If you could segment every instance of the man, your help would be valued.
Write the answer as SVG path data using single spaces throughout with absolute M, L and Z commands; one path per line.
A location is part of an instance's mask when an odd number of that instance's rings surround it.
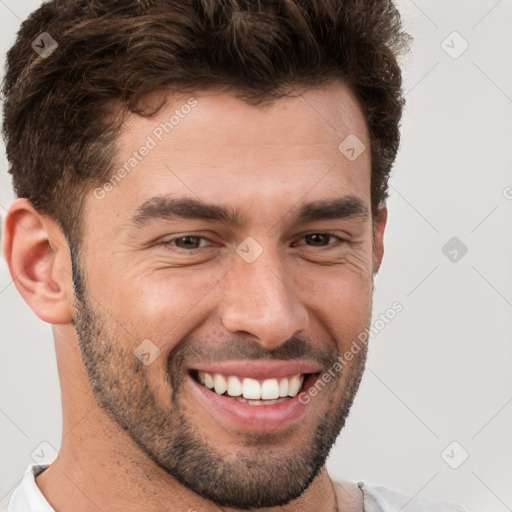
M 58 458 L 50 466 L 31 466 L 11 499 L 9 511 L 179 511 L 248 510 L 316 512 L 462 510 L 454 505 L 413 500 L 384 488 L 346 482 L 332 482 L 325 469 L 326 458 L 347 417 L 364 368 L 367 347 L 361 335 L 370 325 L 373 277 L 382 262 L 388 176 L 397 151 L 403 101 L 397 55 L 407 46 L 398 13 L 390 1 L 210 1 L 147 0 L 107 1 L 53 0 L 41 6 L 23 25 L 9 54 L 5 84 L 4 128 L 9 162 L 17 197 L 5 218 L 3 251 L 19 292 L 40 319 L 52 323 L 62 392 L 63 436 Z

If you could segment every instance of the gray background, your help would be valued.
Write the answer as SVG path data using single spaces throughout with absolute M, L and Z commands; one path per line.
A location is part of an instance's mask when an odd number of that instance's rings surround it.
M 407 103 L 402 132 L 402 146 L 392 179 L 385 256 L 376 284 L 374 319 L 398 300 L 405 309 L 372 339 L 367 371 L 347 425 L 332 452 L 328 465 L 332 476 L 392 487 L 409 495 L 457 502 L 471 511 L 512 511 L 512 278 L 512 37 L 509 29 L 512 19 L 512 2 L 504 0 L 419 1 L 400 0 L 407 30 L 415 37 L 411 53 L 403 61 Z M 42 441 L 59 449 L 61 432 L 60 392 L 50 326 L 37 319 L 18 294 L 2 258 L 0 265 L 0 507 L 4 507 Z M 0 0 L 0 52 L 3 59 L 21 20 L 41 2 Z M 0 210 L 2 217 L 12 198 L 3 149 L 0 162 Z M 452 237 L 457 237 L 456 246 L 441 250 Z M 460 242 L 469 250 L 462 256 Z

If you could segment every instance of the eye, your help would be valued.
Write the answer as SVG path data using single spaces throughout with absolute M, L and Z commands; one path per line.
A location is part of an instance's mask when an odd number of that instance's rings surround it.
M 209 238 L 198 236 L 190 235 L 186 235 L 167 240 L 162 242 L 162 244 L 168 246 L 168 245 L 178 247 L 178 248 L 187 250 L 188 249 L 193 250 L 198 249 L 205 246 L 200 244 L 203 241 L 210 242 Z
M 315 247 L 326 247 L 336 245 L 328 242 L 330 239 L 334 239 L 339 242 L 344 242 L 345 240 L 341 238 L 336 235 L 329 233 L 314 233 L 303 236 L 299 241 L 305 240 L 308 245 Z M 294 242 L 293 246 L 297 244 Z

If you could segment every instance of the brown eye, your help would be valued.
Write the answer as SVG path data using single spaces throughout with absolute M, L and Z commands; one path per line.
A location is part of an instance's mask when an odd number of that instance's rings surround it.
M 310 245 L 319 246 L 317 245 L 323 246 L 328 245 L 329 240 L 333 236 L 328 234 L 322 233 L 313 233 L 315 234 L 308 235 L 303 238 L 312 244 Z
M 178 237 L 165 241 L 163 241 L 162 244 L 167 246 L 176 247 L 183 249 L 188 249 L 193 250 L 198 249 L 204 247 L 204 244 L 202 244 L 202 241 L 209 241 L 209 239 L 205 237 L 189 235 Z
M 307 245 L 311 247 L 327 247 L 337 245 L 336 243 L 328 243 L 333 239 L 339 242 L 345 242 L 342 238 L 330 233 L 313 233 L 304 236 L 298 241 L 305 240 Z

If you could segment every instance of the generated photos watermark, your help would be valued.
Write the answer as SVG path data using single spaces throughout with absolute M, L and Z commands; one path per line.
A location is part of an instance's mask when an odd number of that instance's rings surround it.
M 93 190 L 93 194 L 96 199 L 101 200 L 119 184 L 126 176 L 130 174 L 145 157 L 168 135 L 185 117 L 191 113 L 192 109 L 198 105 L 198 101 L 192 96 L 188 101 L 175 110 L 173 115 L 166 121 L 159 123 L 146 138 L 144 143 L 136 150 L 132 154 L 116 172 L 101 186 L 97 187 Z
M 353 340 L 350 348 L 340 355 L 335 361 L 316 381 L 310 388 L 302 392 L 298 396 L 299 402 L 305 405 L 311 401 L 311 397 L 316 396 L 328 383 L 332 381 L 353 358 L 360 352 L 363 347 L 367 345 L 369 340 L 374 337 L 379 333 L 403 310 L 403 306 L 399 301 L 395 301 L 385 312 L 380 314 L 378 319 L 368 328 L 358 334 L 357 338 Z

